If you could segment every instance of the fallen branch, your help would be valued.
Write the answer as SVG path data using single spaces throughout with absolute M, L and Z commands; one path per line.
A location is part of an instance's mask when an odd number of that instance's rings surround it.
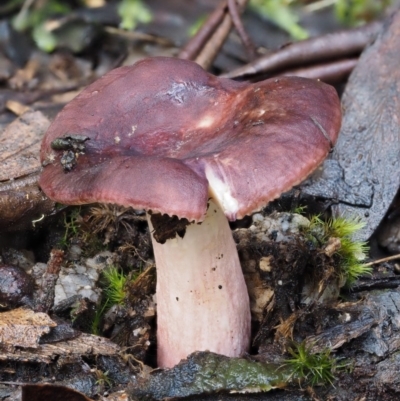
M 290 44 L 277 51 L 270 53 L 244 66 L 222 75 L 223 77 L 232 78 L 250 79 L 256 75 L 263 74 L 271 74 L 277 71 L 308 64 L 317 63 L 358 55 L 376 36 L 382 26 L 382 22 L 376 21 L 362 27 L 333 33 Z
M 298 69 L 288 70 L 276 75 L 277 76 L 298 76 L 306 78 L 314 79 L 318 79 L 324 82 L 332 84 L 342 82 L 347 79 L 347 78 L 358 62 L 358 58 L 348 58 L 350 59 L 345 59 L 328 63 L 312 65 L 308 67 L 300 68 Z

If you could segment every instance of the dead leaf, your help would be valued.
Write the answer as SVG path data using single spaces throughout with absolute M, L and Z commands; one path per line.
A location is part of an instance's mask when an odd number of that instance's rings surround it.
M 43 135 L 51 122 L 39 111 L 28 111 L 7 126 L 0 134 L 0 226 L 2 230 L 15 230 L 23 228 L 32 228 L 32 222 L 39 219 L 52 212 L 55 204 L 46 197 L 40 190 L 37 183 L 37 178 L 41 168 L 39 156 L 40 146 Z
M 13 180 L 30 174 L 38 171 L 41 167 L 39 158 L 40 146 L 43 135 L 51 122 L 39 111 L 28 111 L 22 115 L 6 127 L 0 134 L 0 181 Z
M 40 401 L 44 400 L 63 401 L 90 401 L 92 400 L 77 391 L 67 387 L 55 385 L 42 384 L 36 385 L 24 385 L 22 388 L 22 396 L 21 401 Z

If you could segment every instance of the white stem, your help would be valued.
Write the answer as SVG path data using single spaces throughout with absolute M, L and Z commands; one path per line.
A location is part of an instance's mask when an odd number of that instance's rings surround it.
M 228 222 L 222 211 L 214 202 L 210 202 L 205 220 L 200 224 L 192 224 L 187 227 L 184 237 L 167 240 L 165 244 L 159 244 L 152 238 L 157 270 L 157 317 L 158 365 L 162 367 L 172 367 L 192 352 L 207 350 L 229 356 L 239 356 L 248 350 L 250 339 L 250 314 L 249 299 L 236 248 Z M 151 231 L 153 226 L 148 218 Z

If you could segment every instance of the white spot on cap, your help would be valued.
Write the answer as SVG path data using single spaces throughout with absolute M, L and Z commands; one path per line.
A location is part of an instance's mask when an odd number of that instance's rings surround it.
M 119 136 L 115 136 L 114 139 L 115 143 L 118 144 L 121 140 Z
M 213 125 L 214 121 L 215 121 L 213 117 L 209 115 L 210 116 L 206 116 L 199 121 L 196 127 L 197 128 L 208 128 Z
M 131 130 L 131 131 L 128 135 L 128 137 L 132 136 L 135 132 L 137 128 L 137 125 L 132 125 Z

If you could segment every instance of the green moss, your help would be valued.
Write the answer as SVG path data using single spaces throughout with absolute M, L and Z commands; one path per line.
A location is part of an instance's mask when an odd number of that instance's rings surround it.
M 372 268 L 365 265 L 363 262 L 366 258 L 369 248 L 366 242 L 362 241 L 356 241 L 352 238 L 355 233 L 364 227 L 365 224 L 359 220 L 353 218 L 347 219 L 341 217 L 329 220 L 327 223 L 327 232 L 330 237 L 340 238 L 341 246 L 337 253 L 340 260 L 341 274 L 342 274 L 347 286 L 351 286 L 361 275 L 371 274 Z
M 102 276 L 103 280 L 101 285 L 103 289 L 103 294 L 101 303 L 98 305 L 94 319 L 92 323 L 91 333 L 98 335 L 102 334 L 100 328 L 102 319 L 105 313 L 114 305 L 119 305 L 124 306 L 126 301 L 128 286 L 131 283 L 135 281 L 141 272 L 140 270 L 137 273 L 125 275 L 117 266 L 111 266 L 104 270 Z
M 104 289 L 105 297 L 109 306 L 116 304 L 123 304 L 126 296 L 126 292 L 125 288 L 128 279 L 127 276 L 120 272 L 118 268 L 111 266 L 103 272 L 103 276 L 106 282 L 106 285 Z
M 328 384 L 332 385 L 335 377 L 335 372 L 338 368 L 335 358 L 331 356 L 331 351 L 328 349 L 321 353 L 312 353 L 309 347 L 306 346 L 305 341 L 299 344 L 295 344 L 287 350 L 291 356 L 291 358 L 285 361 L 284 365 L 290 368 L 293 376 L 305 381 L 308 384 L 312 386 Z
M 367 243 L 363 241 L 357 241 L 353 239 L 354 234 L 364 227 L 364 223 L 358 219 L 341 217 L 328 219 L 327 221 L 323 221 L 319 216 L 313 216 L 310 221 L 310 225 L 305 232 L 307 239 L 314 243 L 315 246 L 324 247 L 330 238 L 336 238 L 340 240 L 340 247 L 335 251 L 333 255 L 338 261 L 340 270 L 339 273 L 347 286 L 351 286 L 360 276 L 367 274 L 371 274 L 372 268 L 362 263 L 366 258 L 369 249 Z

